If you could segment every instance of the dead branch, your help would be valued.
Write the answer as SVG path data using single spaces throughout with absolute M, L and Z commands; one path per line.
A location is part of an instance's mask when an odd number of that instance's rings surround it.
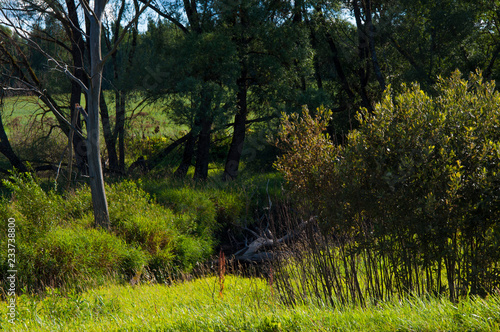
M 273 239 L 271 232 L 264 232 L 264 235 L 259 236 L 248 245 L 246 247 L 232 255 L 231 258 L 237 261 L 241 261 L 259 263 L 266 261 L 271 261 L 278 257 L 277 253 L 269 251 L 269 249 L 275 249 L 284 244 L 288 244 L 299 236 L 303 232 L 305 228 L 315 217 L 311 217 L 309 220 L 301 222 L 296 228 L 278 239 Z M 257 235 L 257 233 L 251 231 L 252 234 Z M 263 252 L 260 250 L 268 250 Z

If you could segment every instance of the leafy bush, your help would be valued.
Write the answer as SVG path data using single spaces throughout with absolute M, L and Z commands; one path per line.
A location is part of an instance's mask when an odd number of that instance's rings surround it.
M 493 82 L 483 82 L 481 74 L 473 74 L 466 81 L 458 71 L 449 79 L 438 78 L 434 96 L 426 94 L 416 85 L 409 87 L 403 86 L 403 93 L 394 97 L 389 88 L 371 115 L 366 109 L 358 113 L 359 129 L 350 133 L 346 147 L 333 147 L 322 131 L 326 125 L 324 111 L 314 120 L 306 111 L 303 119 L 286 117 L 277 143 L 287 149 L 276 165 L 293 184 L 296 193 L 311 198 L 309 208 L 322 219 L 324 231 L 333 232 L 343 245 L 350 249 L 354 259 L 358 253 L 371 252 L 379 259 L 365 262 L 364 270 L 380 271 L 372 274 L 371 295 L 385 293 L 384 288 L 400 292 L 447 292 L 452 299 L 471 293 L 487 294 L 500 285 L 500 199 L 500 97 Z M 381 264 L 386 264 L 381 272 Z
M 51 189 L 47 192 L 42 189 L 37 178 L 32 173 L 13 173 L 9 180 L 3 180 L 3 184 L 7 187 L 12 194 L 12 198 L 10 203 L 4 196 L 0 205 L 0 216 L 5 220 L 11 217 L 16 218 L 19 236 L 26 241 L 32 241 L 45 234 L 53 227 L 60 225 L 65 225 L 69 222 L 81 221 L 81 226 L 89 226 L 88 218 L 84 218 L 91 212 L 91 204 L 90 191 L 87 187 L 83 187 L 63 197 Z M 3 230 L 6 225 L 2 224 L 0 230 Z
M 60 196 L 53 192 L 46 193 L 39 185 L 36 178 L 30 173 L 22 174 L 14 173 L 10 181 L 4 179 L 3 183 L 12 193 L 13 207 L 9 210 L 15 210 L 23 217 L 19 219 L 19 235 L 29 238 L 41 236 L 54 226 L 61 222 L 65 213 L 61 204 L 62 200 Z M 7 207 L 3 214 L 6 216 Z M 9 215 L 5 220 L 10 217 Z
M 308 206 L 319 197 L 318 194 L 324 192 L 332 186 L 330 174 L 332 162 L 336 157 L 339 152 L 339 148 L 334 145 L 325 131 L 332 112 L 320 107 L 314 119 L 304 106 L 301 119 L 297 113 L 293 113 L 289 115 L 284 114 L 282 120 L 280 130 L 276 142 L 284 153 L 278 157 L 275 166 L 278 170 L 284 174 L 286 180 L 292 184 L 294 190 L 302 196 L 301 203 L 303 205 Z

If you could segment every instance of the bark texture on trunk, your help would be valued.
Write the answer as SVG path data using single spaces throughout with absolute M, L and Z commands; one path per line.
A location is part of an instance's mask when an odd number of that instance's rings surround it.
M 199 180 L 206 180 L 208 176 L 208 172 L 211 132 L 213 121 L 212 104 L 213 92 L 209 87 L 205 86 L 200 93 L 200 104 L 199 104 L 194 126 L 193 131 L 198 133 L 197 143 L 195 169 L 193 178 Z
M 194 179 L 201 180 L 206 180 L 208 176 L 209 155 L 211 135 L 212 117 L 208 116 L 201 120 L 201 128 L 200 132 L 198 136 L 197 146 L 196 161 L 195 166 Z
M 102 25 L 101 21 L 106 1 L 102 0 L 95 0 L 93 14 L 89 15 L 90 31 L 90 53 L 91 75 L 88 100 L 89 101 L 87 126 L 87 150 L 88 158 L 90 183 L 95 224 L 106 229 L 110 229 L 110 221 L 106 195 L 105 191 L 102 167 L 100 155 L 99 116 L 99 109 L 102 78 L 103 64 L 101 50 L 101 37 Z
M 66 0 L 66 4 L 68 9 L 68 15 L 70 24 L 67 28 L 71 35 L 71 54 L 74 68 L 74 76 L 85 84 L 88 84 L 88 80 L 84 68 L 84 54 L 86 50 L 85 43 L 80 28 L 77 8 L 74 0 Z M 86 143 L 84 139 L 78 135 L 73 135 L 72 142 L 73 150 L 75 154 L 76 164 L 81 174 L 88 175 L 88 165 Z M 81 104 L 81 99 L 82 89 L 79 83 L 73 80 L 72 79 L 71 84 L 70 109 L 71 107 L 71 119 L 76 119 L 75 124 L 76 129 L 82 131 L 82 124 L 79 112 L 75 106 Z

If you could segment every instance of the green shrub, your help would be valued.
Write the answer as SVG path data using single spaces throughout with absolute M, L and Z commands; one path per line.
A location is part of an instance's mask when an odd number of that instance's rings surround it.
M 318 206 L 319 202 L 317 201 L 321 196 L 320 194 L 326 191 L 332 185 L 331 182 L 330 172 L 332 167 L 332 162 L 336 157 L 339 152 L 339 148 L 335 146 L 325 131 L 332 113 L 324 108 L 318 108 L 315 119 L 310 115 L 308 110 L 304 107 L 301 119 L 296 112 L 289 115 L 283 115 L 281 126 L 278 136 L 275 143 L 281 148 L 284 153 L 278 157 L 275 166 L 280 172 L 284 174 L 285 179 L 291 184 L 293 189 L 302 196 L 301 203 L 304 206 L 309 206 L 313 203 Z
M 481 74 L 473 74 L 465 81 L 457 71 L 449 79 L 438 78 L 434 97 L 423 92 L 418 85 L 403 88 L 403 93 L 393 97 L 391 90 L 386 91 L 381 102 L 375 106 L 373 115 L 363 109 L 358 115 L 359 129 L 350 133 L 346 147 L 334 147 L 323 133 L 326 123 L 321 116 L 313 120 L 306 111 L 303 119 L 285 117 L 278 142 L 286 151 L 276 165 L 293 184 L 295 192 L 303 197 L 307 197 L 313 212 L 318 214 L 328 232 L 333 231 L 352 251 L 353 255 L 364 252 L 373 252 L 379 259 L 367 264 L 377 271 L 382 263 L 386 264 L 383 277 L 371 282 L 401 292 L 447 292 L 452 299 L 471 293 L 485 295 L 500 285 L 500 224 L 500 97 L 493 82 L 483 82 Z M 382 280 L 395 280 L 393 284 Z
M 111 227 L 113 232 L 124 239 L 129 243 L 137 244 L 153 255 L 158 254 L 163 251 L 170 252 L 173 240 L 177 233 L 174 222 L 175 217 L 172 212 L 152 202 L 148 194 L 138 187 L 134 182 L 129 181 L 125 181 L 108 187 L 109 208 L 111 221 Z
M 93 216 L 92 204 L 90 188 L 87 186 L 81 186 L 68 193 L 63 196 L 64 200 L 62 200 L 63 206 L 65 214 L 64 220 L 76 220 L 83 219 L 88 220 L 88 216 Z M 89 226 L 92 224 L 86 224 L 83 226 Z
M 3 184 L 11 191 L 11 199 L 10 201 L 4 196 L 0 205 L 0 217 L 6 219 L 12 217 L 16 219 L 18 227 L 19 235 L 27 240 L 32 241 L 38 236 L 42 236 L 52 228 L 58 225 L 65 225 L 79 221 L 82 226 L 90 226 L 88 215 L 92 213 L 90 189 L 86 186 L 78 188 L 64 197 L 58 194 L 54 190 L 44 191 L 40 185 L 40 181 L 33 174 L 29 173 L 21 174 L 17 173 L 13 173 L 8 180 L 3 180 Z M 2 230 L 5 225 L 1 225 Z
M 214 241 L 209 237 L 197 237 L 186 235 L 180 235 L 177 239 L 175 247 L 175 260 L 176 266 L 180 267 L 181 270 L 190 272 L 195 267 L 196 263 L 203 262 L 213 254 Z
M 30 173 L 19 174 L 14 172 L 8 180 L 3 180 L 3 184 L 12 192 L 12 205 L 9 209 L 11 213 L 15 210 L 19 215 L 18 219 L 19 234 L 26 238 L 30 238 L 42 236 L 46 232 L 52 227 L 63 222 L 65 213 L 63 201 L 61 197 L 52 191 L 46 193 L 40 186 L 37 179 Z M 12 216 L 10 214 L 7 218 Z
M 239 195 L 235 193 L 231 192 L 225 192 L 223 193 L 213 193 L 215 207 L 217 216 L 216 218 L 219 225 L 223 225 L 240 224 L 239 219 L 243 217 L 245 213 L 245 208 L 247 204 L 243 198 Z
M 36 248 L 37 257 L 34 263 L 36 271 L 40 271 L 39 275 L 47 275 L 47 278 L 41 278 L 46 280 L 52 278 L 55 280 L 69 276 L 77 275 L 81 277 L 85 275 L 89 275 L 110 274 L 114 272 L 126 270 L 127 273 L 138 271 L 144 266 L 147 260 L 144 254 L 138 255 L 135 249 L 131 248 L 122 240 L 100 229 L 88 229 L 74 228 L 70 229 L 58 227 L 54 229 L 38 242 Z

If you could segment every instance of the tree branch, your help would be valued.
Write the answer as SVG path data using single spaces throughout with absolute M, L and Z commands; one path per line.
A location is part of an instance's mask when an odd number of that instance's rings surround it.
M 172 15 L 165 13 L 158 8 L 152 5 L 151 1 L 139 0 L 139 1 L 144 3 L 149 2 L 148 7 L 154 11 L 162 17 L 165 18 L 181 29 L 183 33 L 187 34 L 190 32 L 189 31 L 179 20 L 175 19 Z
M 121 42 L 127 34 L 128 30 L 132 25 L 136 23 L 140 16 L 148 7 L 148 4 L 152 1 L 150 0 L 146 1 L 145 0 L 145 5 L 137 12 L 136 13 L 133 19 L 129 21 L 127 25 L 124 27 L 122 32 L 118 39 L 115 42 L 112 48 L 102 59 L 102 63 L 105 63 L 117 49 Z

